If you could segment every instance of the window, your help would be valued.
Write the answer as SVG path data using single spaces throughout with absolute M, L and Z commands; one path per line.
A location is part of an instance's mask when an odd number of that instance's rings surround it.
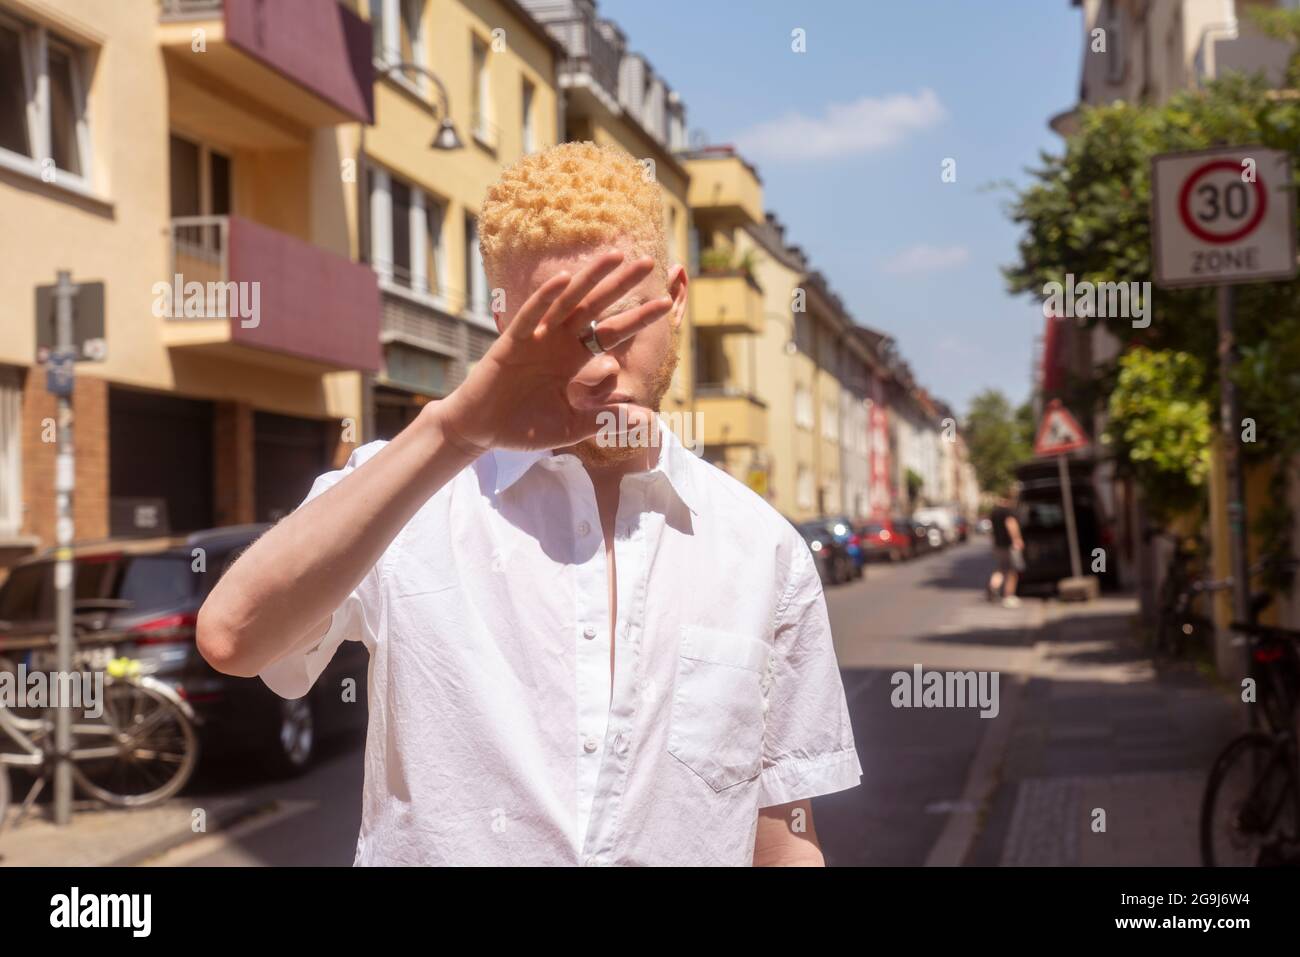
M 176 255 L 173 268 L 199 281 L 221 280 L 219 255 L 223 247 L 221 222 L 211 218 L 228 216 L 231 212 L 231 162 L 227 156 L 208 147 L 173 134 L 169 143 L 170 200 Z
M 370 7 L 375 60 L 381 69 L 400 63 L 408 63 L 427 67 L 427 39 L 424 28 L 424 13 L 426 0 L 370 0 Z M 427 77 L 418 71 L 406 70 L 384 74 L 396 81 L 423 97 L 429 96 L 429 82 Z
M 90 172 L 90 139 L 86 113 L 86 60 L 84 52 L 46 30 L 0 14 L 0 161 L 51 182 L 86 189 Z
M 477 220 L 473 215 L 465 214 L 465 261 L 466 265 L 465 286 L 466 292 L 465 311 L 475 318 L 491 322 L 488 312 L 488 286 L 478 239 Z
M 534 122 L 534 104 L 536 88 L 529 80 L 524 79 L 522 83 L 522 97 L 521 101 L 522 121 L 522 151 L 526 154 L 533 152 L 536 148 L 536 140 Z
M 488 49 L 488 45 L 476 35 L 472 37 L 471 110 L 474 137 L 481 144 L 489 148 L 494 148 L 496 144 L 495 130 L 491 97 Z
M 801 428 L 811 430 L 814 424 L 813 404 L 811 394 L 805 386 L 801 384 L 796 386 L 794 402 L 794 416 L 796 425 Z
M 730 367 L 725 349 L 723 330 L 698 327 L 695 331 L 696 337 L 696 346 L 695 355 L 697 388 L 702 391 L 721 390 L 727 385 L 730 373 Z
M 0 537 L 18 535 L 22 523 L 21 500 L 22 479 L 21 464 L 21 417 L 22 383 L 20 370 L 10 367 L 0 367 Z
M 838 417 L 836 405 L 833 400 L 824 400 L 822 410 L 822 436 L 827 439 L 834 440 L 838 438 Z
M 803 510 L 810 510 L 814 504 L 814 485 L 812 471 L 807 467 L 802 465 L 798 467 L 796 486 L 796 495 L 798 507 Z
M 174 134 L 169 138 L 171 214 L 173 218 L 195 216 L 223 216 L 231 214 L 231 159 L 222 153 Z
M 444 206 L 435 197 L 379 168 L 372 168 L 370 172 L 371 220 L 371 262 L 383 283 L 428 295 L 440 300 L 446 293 L 445 245 L 443 241 Z

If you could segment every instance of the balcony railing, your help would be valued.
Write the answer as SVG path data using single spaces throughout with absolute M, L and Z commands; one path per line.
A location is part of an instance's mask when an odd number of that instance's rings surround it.
M 547 25 L 569 53 L 569 61 L 562 66 L 567 74 L 584 73 L 614 102 L 618 100 L 620 52 L 617 47 L 602 34 L 593 20 L 581 17 L 559 20 L 547 21 Z
M 303 359 L 323 367 L 375 371 L 379 366 L 380 311 L 377 278 L 371 269 L 291 236 L 236 216 L 199 216 L 172 219 L 171 294 L 162 314 L 172 323 L 201 319 L 226 320 L 225 331 L 217 340 Z

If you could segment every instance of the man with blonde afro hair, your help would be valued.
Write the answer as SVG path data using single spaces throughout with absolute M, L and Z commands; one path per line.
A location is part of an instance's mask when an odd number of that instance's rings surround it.
M 257 676 L 284 698 L 306 695 L 344 640 L 361 640 L 370 652 L 369 723 L 357 864 L 534 865 L 819 865 L 824 862 L 812 818 L 811 797 L 856 786 L 861 775 L 818 573 L 808 549 L 792 526 L 747 487 L 686 449 L 657 411 L 674 370 L 689 281 L 681 264 L 668 262 L 660 187 L 637 160 L 609 147 L 571 142 L 527 156 L 503 172 L 480 208 L 479 229 L 499 338 L 449 397 L 429 404 L 397 437 L 360 446 L 343 468 L 320 476 L 302 505 L 258 540 L 224 575 L 199 612 L 198 647 L 211 666 L 230 675 Z

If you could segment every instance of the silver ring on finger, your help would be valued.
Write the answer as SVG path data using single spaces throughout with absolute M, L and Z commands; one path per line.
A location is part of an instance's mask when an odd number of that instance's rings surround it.
M 592 320 L 589 331 L 580 337 L 580 341 L 585 345 L 592 354 L 597 356 L 602 354 L 606 351 L 600 342 L 597 335 L 597 320 Z

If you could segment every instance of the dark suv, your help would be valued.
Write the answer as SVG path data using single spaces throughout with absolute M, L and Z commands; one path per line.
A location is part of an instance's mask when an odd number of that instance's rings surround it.
M 1021 489 L 1016 511 L 1025 545 L 1025 568 L 1020 577 L 1019 592 L 1054 591 L 1060 579 L 1070 576 L 1072 572 L 1058 464 L 1053 460 L 1040 460 L 1021 465 L 1015 470 Z M 1106 557 L 1105 572 L 1098 576 L 1102 587 L 1110 591 L 1118 587 L 1119 557 L 1112 528 L 1092 479 L 1093 462 L 1089 460 L 1071 460 L 1068 470 L 1082 571 L 1088 575 L 1096 549 L 1103 549 Z
M 322 737 L 337 731 L 365 726 L 368 652 L 360 642 L 345 641 L 308 696 L 291 702 L 277 697 L 261 680 L 228 676 L 214 671 L 196 650 L 195 627 L 199 608 L 221 575 L 269 525 L 248 525 L 213 529 L 181 537 L 145 540 L 120 540 L 74 547 L 74 626 L 77 637 L 76 668 L 101 669 L 111 658 L 126 657 L 141 661 L 154 677 L 170 685 L 191 704 L 201 723 L 198 729 L 205 752 L 253 752 L 272 773 L 290 775 L 307 769 Z M 54 562 L 52 552 L 16 565 L 0 588 L 0 658 L 38 670 L 54 670 Z M 354 680 L 355 695 L 344 695 L 344 680 Z

